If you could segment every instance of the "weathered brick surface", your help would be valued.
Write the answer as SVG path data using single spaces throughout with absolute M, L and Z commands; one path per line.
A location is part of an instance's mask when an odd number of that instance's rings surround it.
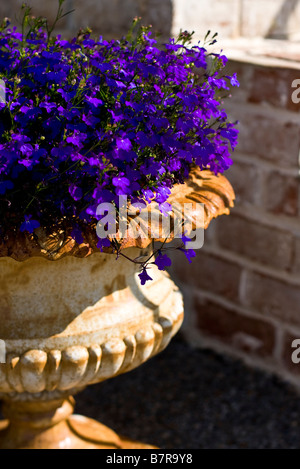
M 75 10 L 74 14 L 76 27 L 89 27 L 94 31 L 101 34 L 105 37 L 110 36 L 111 38 L 115 37 L 119 37 L 126 32 L 129 28 L 133 18 L 138 15 L 139 12 L 138 3 L 133 0 L 114 0 L 92 1 L 83 2 L 80 0 L 74 0 L 74 6 Z
M 4 17 L 8 17 L 11 18 L 12 16 L 13 10 L 12 12 L 11 3 L 9 2 L 0 2 L 0 15 L 1 21 Z
M 83 2 L 79 0 L 66 0 L 66 9 L 76 8 L 75 18 L 76 28 L 79 20 L 81 25 L 90 25 L 96 32 L 108 37 L 118 37 L 126 32 L 133 17 L 137 15 L 143 17 L 145 23 L 152 23 L 154 27 L 162 32 L 165 37 L 178 34 L 180 29 L 195 30 L 198 38 L 203 38 L 209 28 L 213 32 L 218 32 L 221 40 L 225 38 L 234 38 L 239 36 L 252 37 L 299 38 L 300 4 L 295 0 L 237 0 L 185 0 L 87 0 Z M 34 13 L 45 16 L 52 20 L 58 2 L 54 0 L 43 2 L 39 0 L 27 0 L 34 8 Z M 16 6 L 22 5 L 23 0 L 1 1 L 0 14 L 6 16 L 12 16 L 16 10 Z M 67 23 L 66 34 L 71 35 L 74 31 L 75 24 L 65 18 Z
M 293 92 L 300 86 L 292 87 L 293 81 L 300 78 L 300 71 L 296 68 L 277 67 L 269 65 L 263 66 L 253 63 L 242 62 L 234 59 L 229 59 L 224 72 L 229 75 L 236 73 L 241 87 L 231 89 L 231 101 L 234 103 L 252 103 L 289 110 L 295 112 L 300 112 L 300 103 L 293 103 L 292 96 Z
M 257 273 L 252 272 L 249 275 L 247 282 L 244 301 L 246 306 L 250 307 L 254 310 L 270 318 L 274 317 L 280 319 L 284 323 L 300 325 L 300 284 L 293 284 Z
M 172 24 L 172 4 L 171 0 L 166 0 L 162 3 L 157 0 L 113 0 L 89 1 L 83 2 L 80 0 L 73 0 L 75 10 L 74 15 L 76 27 L 87 26 L 91 27 L 93 31 L 100 34 L 109 39 L 114 38 L 119 38 L 127 33 L 134 17 L 141 17 L 143 24 L 147 25 L 151 24 L 154 30 L 160 32 L 165 38 L 170 37 Z
M 205 247 L 210 246 L 215 244 L 215 238 L 216 228 L 215 223 L 211 223 L 204 233 L 204 243 Z
M 64 11 L 76 10 L 58 22 L 56 32 L 64 31 L 64 35 L 69 37 L 77 33 L 80 28 L 90 27 L 94 33 L 103 35 L 106 39 L 119 38 L 126 34 L 130 27 L 134 17 L 141 17 L 143 24 L 147 25 L 151 24 L 154 30 L 162 34 L 164 40 L 168 39 L 171 35 L 173 12 L 172 0 L 165 0 L 162 2 L 158 0 L 87 0 L 83 2 L 80 0 L 66 0 L 64 4 Z M 58 5 L 58 0 L 47 0 L 47 2 L 42 2 L 39 0 L 27 0 L 26 3 L 32 7 L 32 14 L 36 16 L 43 16 L 49 19 L 50 24 L 55 19 Z M 10 0 L 6 2 L 2 1 L 0 5 L 0 17 L 9 16 L 13 21 L 17 15 L 18 19 L 22 16 L 20 10 L 23 0 Z
M 239 144 L 233 157 L 234 165 L 226 174 L 235 189 L 238 214 L 232 211 L 229 217 L 221 217 L 215 223 L 215 241 L 221 249 L 226 249 L 226 257 L 230 259 L 230 252 L 240 255 L 241 264 L 247 266 L 250 259 L 252 270 L 242 277 L 240 285 L 240 300 L 246 308 L 254 313 L 253 321 L 249 318 L 245 321 L 243 316 L 235 312 L 228 313 L 228 308 L 220 307 L 217 300 L 197 307 L 197 324 L 202 333 L 212 337 L 228 345 L 235 350 L 242 350 L 254 357 L 251 347 L 259 346 L 260 341 L 251 340 L 259 335 L 261 341 L 272 354 L 269 342 L 269 333 L 272 339 L 272 346 L 276 344 L 276 358 L 280 349 L 279 338 L 273 330 L 268 333 L 261 333 L 261 327 L 265 332 L 266 328 L 256 321 L 257 314 L 261 314 L 264 320 L 275 319 L 280 329 L 291 325 L 300 326 L 300 239 L 288 228 L 287 217 L 293 222 L 299 220 L 300 210 L 300 182 L 298 172 L 299 168 L 300 130 L 294 114 L 300 110 L 300 104 L 292 103 L 291 96 L 294 89 L 290 86 L 295 78 L 300 78 L 300 72 L 291 68 L 264 67 L 260 64 L 237 62 L 233 60 L 227 65 L 227 74 L 237 72 L 241 87 L 233 91 L 231 100 L 226 102 L 230 117 L 240 121 L 240 131 Z M 300 377 L 300 364 L 296 365 L 291 362 L 291 335 L 284 338 L 284 350 L 282 359 L 275 363 L 275 368 L 278 374 L 288 372 Z M 259 210 L 262 218 L 255 217 L 255 222 L 242 215 L 242 207 L 246 207 L 249 213 Z M 274 224 L 265 225 L 264 217 L 272 221 L 271 215 L 275 215 Z M 273 275 L 258 273 L 266 268 L 273 269 Z M 283 271 L 289 272 L 285 279 Z M 209 252 L 213 252 L 213 244 Z M 238 309 L 238 301 L 234 302 Z
M 202 300 L 196 293 L 195 310 L 197 325 L 201 333 L 229 346 L 236 351 L 241 350 L 249 354 L 254 359 L 256 355 L 261 361 L 276 348 L 272 361 L 277 359 L 280 346 L 277 342 L 278 337 L 268 320 L 275 319 L 280 329 L 292 325 L 300 326 L 300 240 L 288 227 L 287 216 L 292 223 L 300 216 L 298 161 L 300 145 L 300 128 L 294 114 L 300 110 L 300 105 L 291 102 L 292 82 L 300 73 L 295 69 L 240 62 L 232 60 L 228 63 L 226 73 L 231 74 L 237 72 L 241 87 L 232 91 L 232 99 L 226 102 L 226 107 L 232 120 L 240 120 L 239 146 L 233 156 L 234 164 L 226 174 L 235 189 L 237 212 L 231 211 L 230 217 L 221 217 L 214 222 L 213 236 L 203 266 L 212 275 L 201 276 L 201 264 L 193 268 L 192 275 L 185 273 L 186 281 L 197 287 L 196 277 L 201 280 L 203 290 L 219 294 L 215 300 Z M 230 251 L 234 255 L 238 254 L 241 264 L 252 270 L 239 277 L 240 298 L 231 295 L 235 305 L 234 312 L 220 305 L 220 297 L 228 298 L 227 286 L 239 279 L 231 270 Z M 279 374 L 288 371 L 300 377 L 300 366 L 291 363 L 290 337 L 285 340 L 283 359 L 274 365 Z M 229 268 L 227 270 L 225 260 L 219 276 L 214 249 L 215 245 L 225 250 Z M 236 312 L 239 308 L 239 300 L 250 313 L 246 316 Z M 225 286 L 224 294 L 221 286 L 210 286 L 214 279 Z M 255 221 L 249 218 L 250 213 L 256 214 L 258 209 L 261 217 L 255 216 Z M 279 279 L 284 277 L 283 272 L 288 272 L 285 281 Z M 258 273 L 267 272 L 266 267 L 274 274 Z M 256 317 L 262 315 L 262 324 Z M 265 216 L 270 221 L 266 225 Z M 247 212 L 243 215 L 244 206 Z
M 174 6 L 172 0 L 167 0 L 163 2 L 160 0 L 139 0 L 139 15 L 143 20 L 145 24 L 151 24 L 155 30 L 159 31 L 163 36 L 163 38 L 169 39 L 172 34 L 171 30 L 172 26 L 174 11 Z
M 300 238 L 295 238 L 294 243 L 293 263 L 293 269 L 292 267 L 293 272 L 297 275 L 300 275 Z
M 289 232 L 277 230 L 260 224 L 253 220 L 249 220 L 241 216 L 236 215 L 232 213 L 229 217 L 223 217 L 218 220 L 217 238 L 218 242 L 221 247 L 255 261 L 261 264 L 270 266 L 284 270 L 290 269 L 292 256 L 292 236 Z
M 235 106 L 227 105 L 231 119 L 239 121 L 239 131 L 240 129 L 239 143 L 237 151 L 240 152 L 258 156 L 263 159 L 276 164 L 280 167 L 284 167 L 297 168 L 300 144 L 300 125 L 292 120 L 286 120 L 272 110 L 266 109 L 262 107 Z
M 300 354 L 297 350 L 299 346 L 296 347 L 292 346 L 293 341 L 299 339 L 300 341 L 300 334 L 296 332 L 295 333 L 289 332 L 284 332 L 283 344 L 282 359 L 283 364 L 286 369 L 290 372 L 300 377 L 300 363 L 294 363 L 295 359 L 300 358 Z M 293 355 L 293 359 L 292 360 L 292 355 Z
M 239 103 L 243 102 L 246 103 L 249 101 L 249 97 L 251 90 L 253 81 L 253 77 L 255 68 L 252 64 L 241 62 L 237 60 L 229 59 L 224 70 L 224 75 L 232 76 L 236 72 L 240 87 L 231 87 L 230 92 L 231 96 L 230 100 L 234 103 Z
M 299 194 L 300 182 L 299 175 L 295 172 L 295 177 L 284 175 L 277 171 L 271 171 L 265 176 L 263 184 L 264 193 L 263 198 L 263 204 L 266 210 L 278 215 L 283 214 L 290 216 L 297 216 L 299 208 Z
M 194 286 L 211 292 L 216 293 L 229 299 L 238 300 L 241 269 L 239 266 L 233 263 L 225 261 L 217 256 L 207 254 L 203 248 L 197 252 L 197 255 L 191 265 L 180 256 L 180 253 L 173 257 L 173 265 L 171 271 L 179 281 L 186 283 L 190 286 Z
M 261 175 L 258 167 L 253 164 L 239 161 L 234 161 L 234 164 L 230 168 L 227 173 L 227 178 L 231 183 L 233 187 L 235 192 L 236 198 L 235 205 L 259 205 L 260 201 Z
M 273 326 L 263 319 L 259 319 L 243 315 L 234 311 L 229 308 L 222 307 L 210 301 L 196 297 L 194 306 L 197 312 L 197 324 L 201 332 L 232 346 L 237 349 L 248 353 L 251 355 L 265 356 L 272 355 L 275 343 L 275 330 Z
M 292 94 L 295 89 L 291 87 L 294 80 L 300 78 L 300 71 L 298 70 L 267 67 L 257 67 L 253 67 L 254 72 L 249 95 L 249 102 L 271 105 L 275 107 L 282 108 L 297 112 L 300 112 L 300 104 L 294 103 L 292 99 Z
M 32 8 L 32 15 L 37 16 L 42 16 L 48 19 L 50 24 L 55 20 L 58 8 L 58 0 L 47 0 L 47 2 L 42 2 L 39 0 L 26 0 L 26 3 L 22 0 L 10 0 L 6 2 L 2 2 L 6 5 L 5 9 L 10 11 L 8 15 L 14 23 L 21 24 L 22 13 L 21 8 L 22 4 L 25 3 Z M 58 26 L 60 28 L 66 26 L 68 19 L 67 17 L 60 19 Z M 64 5 L 64 11 L 67 12 L 70 8 L 71 1 L 66 1 Z

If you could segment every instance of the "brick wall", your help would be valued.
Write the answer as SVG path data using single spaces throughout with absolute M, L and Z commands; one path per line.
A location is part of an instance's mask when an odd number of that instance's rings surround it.
M 94 34 L 101 35 L 108 40 L 115 38 L 118 39 L 128 32 L 134 17 L 142 17 L 143 23 L 147 25 L 152 24 L 155 31 L 162 33 L 162 39 L 167 40 L 171 35 L 173 12 L 173 7 L 172 0 L 65 0 L 64 7 L 64 12 L 74 10 L 71 14 L 59 21 L 55 33 L 59 33 L 66 37 L 73 37 L 80 28 L 91 27 Z M 55 18 L 58 4 L 58 0 L 48 0 L 43 2 L 40 0 L 26 0 L 26 3 L 32 7 L 32 14 L 36 16 L 43 16 L 47 18 L 51 24 Z M 7 17 L 11 18 L 14 22 L 22 17 L 19 9 L 25 0 L 0 0 L 0 18 Z
M 117 38 L 126 33 L 134 16 L 141 16 L 144 24 L 152 24 L 155 30 L 160 31 L 165 39 L 178 33 L 180 29 L 195 30 L 197 38 L 203 39 L 208 29 L 219 34 L 220 39 L 240 37 L 268 37 L 299 40 L 300 34 L 299 30 L 300 18 L 300 0 L 84 0 L 65 0 L 65 10 L 76 10 L 60 22 L 57 31 L 67 36 L 74 35 L 80 27 L 90 26 L 96 34 L 102 34 L 106 39 Z M 59 0 L 26 0 L 26 3 L 32 6 L 33 14 L 46 16 L 50 21 L 54 19 Z M 0 0 L 0 17 L 8 16 L 14 19 L 24 0 Z
M 241 357 L 250 364 L 271 370 L 300 386 L 300 366 L 291 362 L 291 340 L 300 337 L 300 183 L 299 174 L 300 125 L 300 104 L 294 104 L 291 100 L 291 82 L 300 76 L 300 64 L 263 56 L 263 46 L 260 46 L 260 56 L 256 58 L 239 51 L 240 59 L 229 60 L 228 73 L 237 72 L 241 85 L 226 106 L 232 119 L 240 121 L 240 136 L 238 148 L 234 154 L 234 166 L 226 173 L 236 192 L 236 204 L 230 215 L 214 220 L 206 233 L 204 246 L 197 254 L 197 258 L 191 266 L 183 264 L 178 256 L 174 257 L 174 263 L 171 273 L 178 281 L 184 293 L 186 304 L 186 319 L 183 330 L 186 338 L 196 345 L 212 348 Z

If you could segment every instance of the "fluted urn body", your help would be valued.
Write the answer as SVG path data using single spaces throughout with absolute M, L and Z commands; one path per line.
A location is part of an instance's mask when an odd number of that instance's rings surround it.
M 164 348 L 180 327 L 183 317 L 183 307 L 181 294 L 166 273 L 161 273 L 155 266 L 150 270 L 154 281 L 142 286 L 138 277 L 139 266 L 122 257 L 118 259 L 112 254 L 95 253 L 86 258 L 65 257 L 55 262 L 40 258 L 33 258 L 21 263 L 9 258 L 0 258 L 0 337 L 6 343 L 6 364 L 0 364 L 0 396 L 4 399 L 24 400 L 57 398 L 75 392 L 89 384 L 99 382 L 134 368 Z M 136 248 L 130 248 L 126 250 L 126 256 L 137 257 L 141 251 Z

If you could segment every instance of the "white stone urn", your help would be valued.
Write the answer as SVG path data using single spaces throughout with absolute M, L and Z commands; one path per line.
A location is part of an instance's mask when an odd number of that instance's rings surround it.
M 73 241 L 55 249 L 40 236 L 18 243 L 0 246 L 0 338 L 6 345 L 6 361 L 0 365 L 0 397 L 3 401 L 3 414 L 7 420 L 0 422 L 0 449 L 64 449 L 85 448 L 90 449 L 153 448 L 143 444 L 119 437 L 114 431 L 91 419 L 72 414 L 74 405 L 72 396 L 90 384 L 97 383 L 133 369 L 164 349 L 179 329 L 183 320 L 183 306 L 182 295 L 167 273 L 160 271 L 154 266 L 150 274 L 153 280 L 142 286 L 138 277 L 139 265 L 112 254 L 96 252 L 89 246 L 75 246 Z M 174 188 L 170 201 L 184 198 L 204 202 L 206 215 L 205 228 L 212 218 L 228 212 L 234 197 L 232 189 L 226 178 L 197 170 L 186 184 Z M 127 240 L 124 251 L 128 257 L 135 258 L 150 247 L 150 240 L 135 240 Z

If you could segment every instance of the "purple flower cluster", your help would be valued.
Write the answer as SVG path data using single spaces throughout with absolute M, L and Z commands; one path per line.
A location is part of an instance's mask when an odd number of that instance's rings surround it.
M 97 220 L 96 209 L 101 202 L 117 202 L 119 194 L 125 195 L 132 201 L 155 199 L 162 207 L 174 184 L 184 182 L 194 164 L 210 169 L 216 173 L 225 171 L 232 163 L 230 155 L 237 143 L 237 131 L 234 124 L 229 122 L 222 104 L 222 96 L 228 92 L 229 85 L 238 86 L 236 77 L 224 76 L 225 56 L 209 53 L 201 44 L 193 47 L 172 39 L 163 46 L 159 45 L 148 28 L 142 28 L 135 39 L 106 42 L 101 37 L 96 40 L 87 32 L 83 32 L 72 40 L 64 40 L 59 36 L 50 39 L 43 28 L 32 29 L 26 36 L 5 23 L 0 30 L 0 77 L 6 85 L 6 103 L 0 103 L 0 232 L 23 230 L 31 232 L 40 225 L 46 228 L 59 227 L 79 235 L 85 226 Z

